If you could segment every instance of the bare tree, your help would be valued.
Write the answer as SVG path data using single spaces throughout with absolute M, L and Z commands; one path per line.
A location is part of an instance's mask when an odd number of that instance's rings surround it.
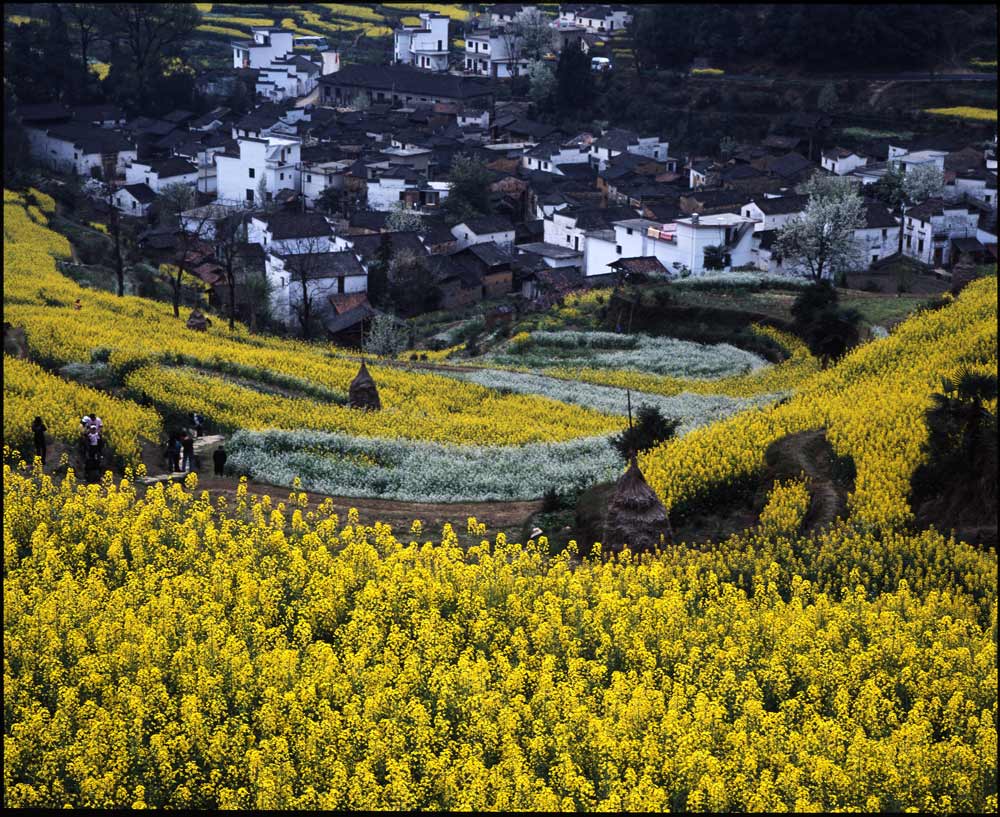
M 216 254 L 222 265 L 227 285 L 229 302 L 228 306 L 230 331 L 235 330 L 236 312 L 236 279 L 245 270 L 247 233 L 246 224 L 249 211 L 244 208 L 237 208 L 216 222 L 215 233 Z
M 101 17 L 101 11 L 98 5 L 93 3 L 68 3 L 63 6 L 66 13 L 77 28 L 81 57 L 83 64 L 86 68 L 91 44 L 103 39 L 99 33 L 99 25 Z
M 125 275 L 121 216 L 114 200 L 115 186 L 113 179 L 106 184 L 106 202 L 109 208 L 109 230 L 113 242 L 114 250 L 115 267 L 117 282 L 117 296 L 123 296 Z
M 164 187 L 160 196 L 160 221 L 162 225 L 173 228 L 178 239 L 175 257 L 175 268 L 171 275 L 171 283 L 173 290 L 173 307 L 174 317 L 180 318 L 180 305 L 183 277 L 189 266 L 192 252 L 203 237 L 204 228 L 210 218 L 207 209 L 196 221 L 193 232 L 186 230 L 182 220 L 182 214 L 193 207 L 195 200 L 194 190 L 184 184 L 172 184 Z
M 303 340 L 311 339 L 314 314 L 314 293 L 310 291 L 310 282 L 314 280 L 326 253 L 330 252 L 328 240 L 324 235 L 298 239 L 295 254 L 287 257 L 285 263 L 290 275 L 290 285 L 293 279 L 299 284 L 301 296 L 295 307 Z

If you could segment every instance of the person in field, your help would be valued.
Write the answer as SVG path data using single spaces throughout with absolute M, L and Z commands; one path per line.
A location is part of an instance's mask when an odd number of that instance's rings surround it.
M 47 429 L 41 417 L 36 415 L 32 424 L 32 429 L 34 440 L 35 455 L 40 458 L 43 465 L 45 465 L 46 459 L 46 440 L 45 433 Z
M 219 446 L 213 454 L 214 470 L 215 475 L 220 477 L 224 475 L 224 467 L 228 456 L 223 446 Z
M 193 439 L 190 435 L 185 433 L 181 439 L 182 457 L 181 472 L 190 472 L 193 467 L 194 452 Z

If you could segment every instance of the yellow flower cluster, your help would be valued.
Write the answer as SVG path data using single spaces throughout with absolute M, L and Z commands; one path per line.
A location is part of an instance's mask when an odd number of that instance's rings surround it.
M 691 72 L 692 75 L 697 76 L 720 76 L 726 73 L 723 69 L 711 68 L 694 68 Z
M 997 368 L 997 278 L 987 278 L 972 282 L 952 304 L 940 310 L 918 314 L 900 325 L 890 337 L 855 349 L 837 365 L 804 381 L 789 402 L 743 413 L 691 433 L 644 454 L 639 460 L 648 481 L 669 507 L 694 498 L 714 486 L 750 476 L 763 467 L 763 453 L 769 444 L 787 434 L 823 426 L 837 455 L 851 455 L 857 470 L 854 493 L 849 497 L 849 508 L 857 520 L 885 531 L 908 521 L 912 515 L 907 500 L 911 474 L 920 461 L 922 444 L 927 435 L 923 414 L 943 377 L 963 363 Z
M 250 17 L 224 16 L 214 16 L 204 18 L 206 22 L 223 24 L 231 26 L 236 26 L 248 28 L 259 27 L 270 27 L 275 25 L 274 19 Z
M 80 419 L 95 410 L 104 422 L 105 435 L 112 448 L 130 465 L 138 465 L 140 458 L 139 437 L 158 441 L 162 422 L 156 411 L 126 400 L 115 399 L 100 391 L 51 375 L 33 363 L 5 355 L 3 381 L 3 435 L 6 444 L 17 447 L 28 457 L 31 453 L 31 422 L 36 415 L 41 416 L 51 437 L 69 444 L 77 443 L 81 432 Z
M 107 227 L 104 223 L 97 222 L 89 222 L 89 226 L 105 235 L 109 235 L 109 231 Z
M 351 17 L 376 22 L 380 22 L 384 21 L 385 17 L 367 6 L 355 3 L 349 4 L 319 3 L 318 5 L 331 11 L 334 15 Z
M 32 187 L 29 187 L 28 194 L 43 212 L 51 214 L 55 212 L 55 200 L 50 196 Z
M 157 486 L 140 498 L 130 480 L 83 487 L 4 467 L 4 804 L 9 807 L 470 810 L 997 812 L 997 556 L 930 533 L 881 539 L 839 527 L 815 539 L 736 537 L 708 551 L 676 546 L 654 557 L 595 560 L 544 559 L 536 547 L 484 542 L 464 553 L 450 525 L 437 542 L 399 541 L 387 525 L 362 526 L 353 509 L 342 522 L 329 501 L 312 510 L 294 490 L 285 502 L 249 497 L 243 484 L 234 500 L 211 502 L 192 474 L 187 485 Z
M 789 536 L 799 532 L 810 504 L 810 495 L 807 480 L 791 480 L 786 482 L 777 482 L 770 492 L 767 503 L 761 513 L 759 523 L 762 532 L 774 536 L 780 535 Z
M 948 116 L 979 121 L 984 121 L 996 123 L 997 119 L 997 110 L 966 106 L 957 106 L 957 107 L 925 109 L 929 113 L 944 116 Z
M 301 342 L 250 336 L 243 326 L 231 334 L 224 321 L 215 321 L 206 334 L 192 332 L 173 316 L 170 304 L 85 289 L 56 271 L 51 252 L 70 251 L 65 239 L 31 221 L 21 205 L 6 203 L 4 284 L 5 320 L 25 328 L 31 354 L 51 364 L 90 362 L 94 349 L 110 350 L 109 364 L 116 372 L 129 372 L 128 385 L 181 412 L 197 411 L 224 427 L 345 430 L 361 435 L 500 445 L 558 441 L 613 432 L 622 426 L 622 419 L 541 397 L 526 395 L 502 395 L 481 386 L 427 373 L 372 365 L 384 410 L 376 413 L 354 413 L 342 407 L 263 394 L 231 384 L 221 377 L 169 367 L 179 361 L 210 372 L 231 364 L 262 372 L 301 378 L 343 392 L 358 371 L 356 359 Z M 70 308 L 77 297 L 84 303 L 80 311 Z
M 386 8 L 409 10 L 423 12 L 429 12 L 442 15 L 447 16 L 454 20 L 465 21 L 471 17 L 470 12 L 463 8 L 461 4 L 421 3 L 400 3 L 394 2 L 385 4 Z
M 295 20 L 291 18 L 286 18 L 281 20 L 281 27 L 285 29 L 290 30 L 297 34 L 305 36 L 323 36 L 318 32 L 297 26 Z
M 246 32 L 242 30 L 233 28 L 204 24 L 196 26 L 196 30 L 200 31 L 237 39 L 242 39 L 246 36 Z
M 771 327 L 755 325 L 752 330 L 779 343 L 789 354 L 789 358 L 779 364 L 745 374 L 713 379 L 688 379 L 647 373 L 624 369 L 611 369 L 556 367 L 544 370 L 544 374 L 568 380 L 574 380 L 669 396 L 685 392 L 700 394 L 717 394 L 738 397 L 748 397 L 785 391 L 797 388 L 819 370 L 819 361 L 811 355 L 806 345 L 795 336 Z
M 418 376 L 393 368 L 371 369 L 379 385 L 383 410 L 366 414 L 340 405 L 265 394 L 228 382 L 224 378 L 172 367 L 144 366 L 128 374 L 125 381 L 132 390 L 146 394 L 156 403 L 179 412 L 196 411 L 223 427 L 256 430 L 270 429 L 339 431 L 362 436 L 424 440 L 458 444 L 517 445 L 533 442 L 556 442 L 613 432 L 623 425 L 622 419 L 545 398 L 525 395 L 500 395 L 476 384 L 462 383 L 455 389 L 450 379 L 419 380 Z M 338 380 L 341 389 L 353 376 L 357 363 Z
M 439 362 L 445 360 L 455 353 L 464 349 L 466 345 L 464 342 L 435 351 L 427 349 L 411 350 L 406 350 L 398 354 L 396 359 L 402 361 L 409 361 L 412 355 L 416 354 L 420 360 L 426 359 L 429 362 Z

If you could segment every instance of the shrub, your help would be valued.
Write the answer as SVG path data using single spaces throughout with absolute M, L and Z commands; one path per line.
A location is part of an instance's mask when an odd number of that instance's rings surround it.
M 611 444 L 626 461 L 634 454 L 651 449 L 673 437 L 680 423 L 675 419 L 664 417 L 656 406 L 642 405 L 637 412 L 637 420 L 635 424 L 610 440 Z

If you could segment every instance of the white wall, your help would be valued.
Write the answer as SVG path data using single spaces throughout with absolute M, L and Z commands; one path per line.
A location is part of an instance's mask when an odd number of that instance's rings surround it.
M 846 157 L 833 159 L 834 158 L 821 157 L 821 163 L 823 168 L 837 175 L 846 175 L 854 170 L 867 164 L 867 158 L 859 157 L 855 154 Z
M 900 227 L 898 225 L 894 228 L 863 228 L 855 231 L 855 239 L 858 243 L 866 267 L 875 261 L 883 259 L 897 252 L 898 248 Z
M 464 223 L 451 228 L 452 234 L 456 237 L 458 249 L 462 249 L 475 244 L 494 242 L 500 247 L 513 250 L 515 234 L 513 230 L 476 235 L 469 230 Z
M 584 253 L 585 241 L 585 234 L 584 230 L 575 226 L 575 218 L 567 216 L 554 212 L 550 218 L 546 217 L 543 226 L 544 242 L 573 249 Z
M 743 207 L 740 214 L 745 217 L 755 219 L 759 219 L 759 223 L 754 225 L 754 232 L 760 232 L 766 230 L 779 229 L 794 219 L 801 215 L 803 211 L 793 213 L 781 214 L 766 214 L 753 202 Z
M 302 286 L 300 281 L 292 281 L 287 270 L 283 258 L 268 252 L 265 259 L 265 271 L 270 284 L 272 309 L 275 318 L 290 328 L 297 326 L 297 308 L 302 304 Z M 343 291 L 338 276 L 307 281 L 306 290 L 311 300 L 311 309 L 314 315 L 320 316 L 332 310 L 327 297 L 332 295 L 362 292 L 367 292 L 367 275 L 353 275 L 343 277 Z
M 587 277 L 606 274 L 613 272 L 608 265 L 624 255 L 618 255 L 616 251 L 616 245 L 614 240 L 607 240 L 591 235 L 587 235 L 584 244 L 584 273 Z

